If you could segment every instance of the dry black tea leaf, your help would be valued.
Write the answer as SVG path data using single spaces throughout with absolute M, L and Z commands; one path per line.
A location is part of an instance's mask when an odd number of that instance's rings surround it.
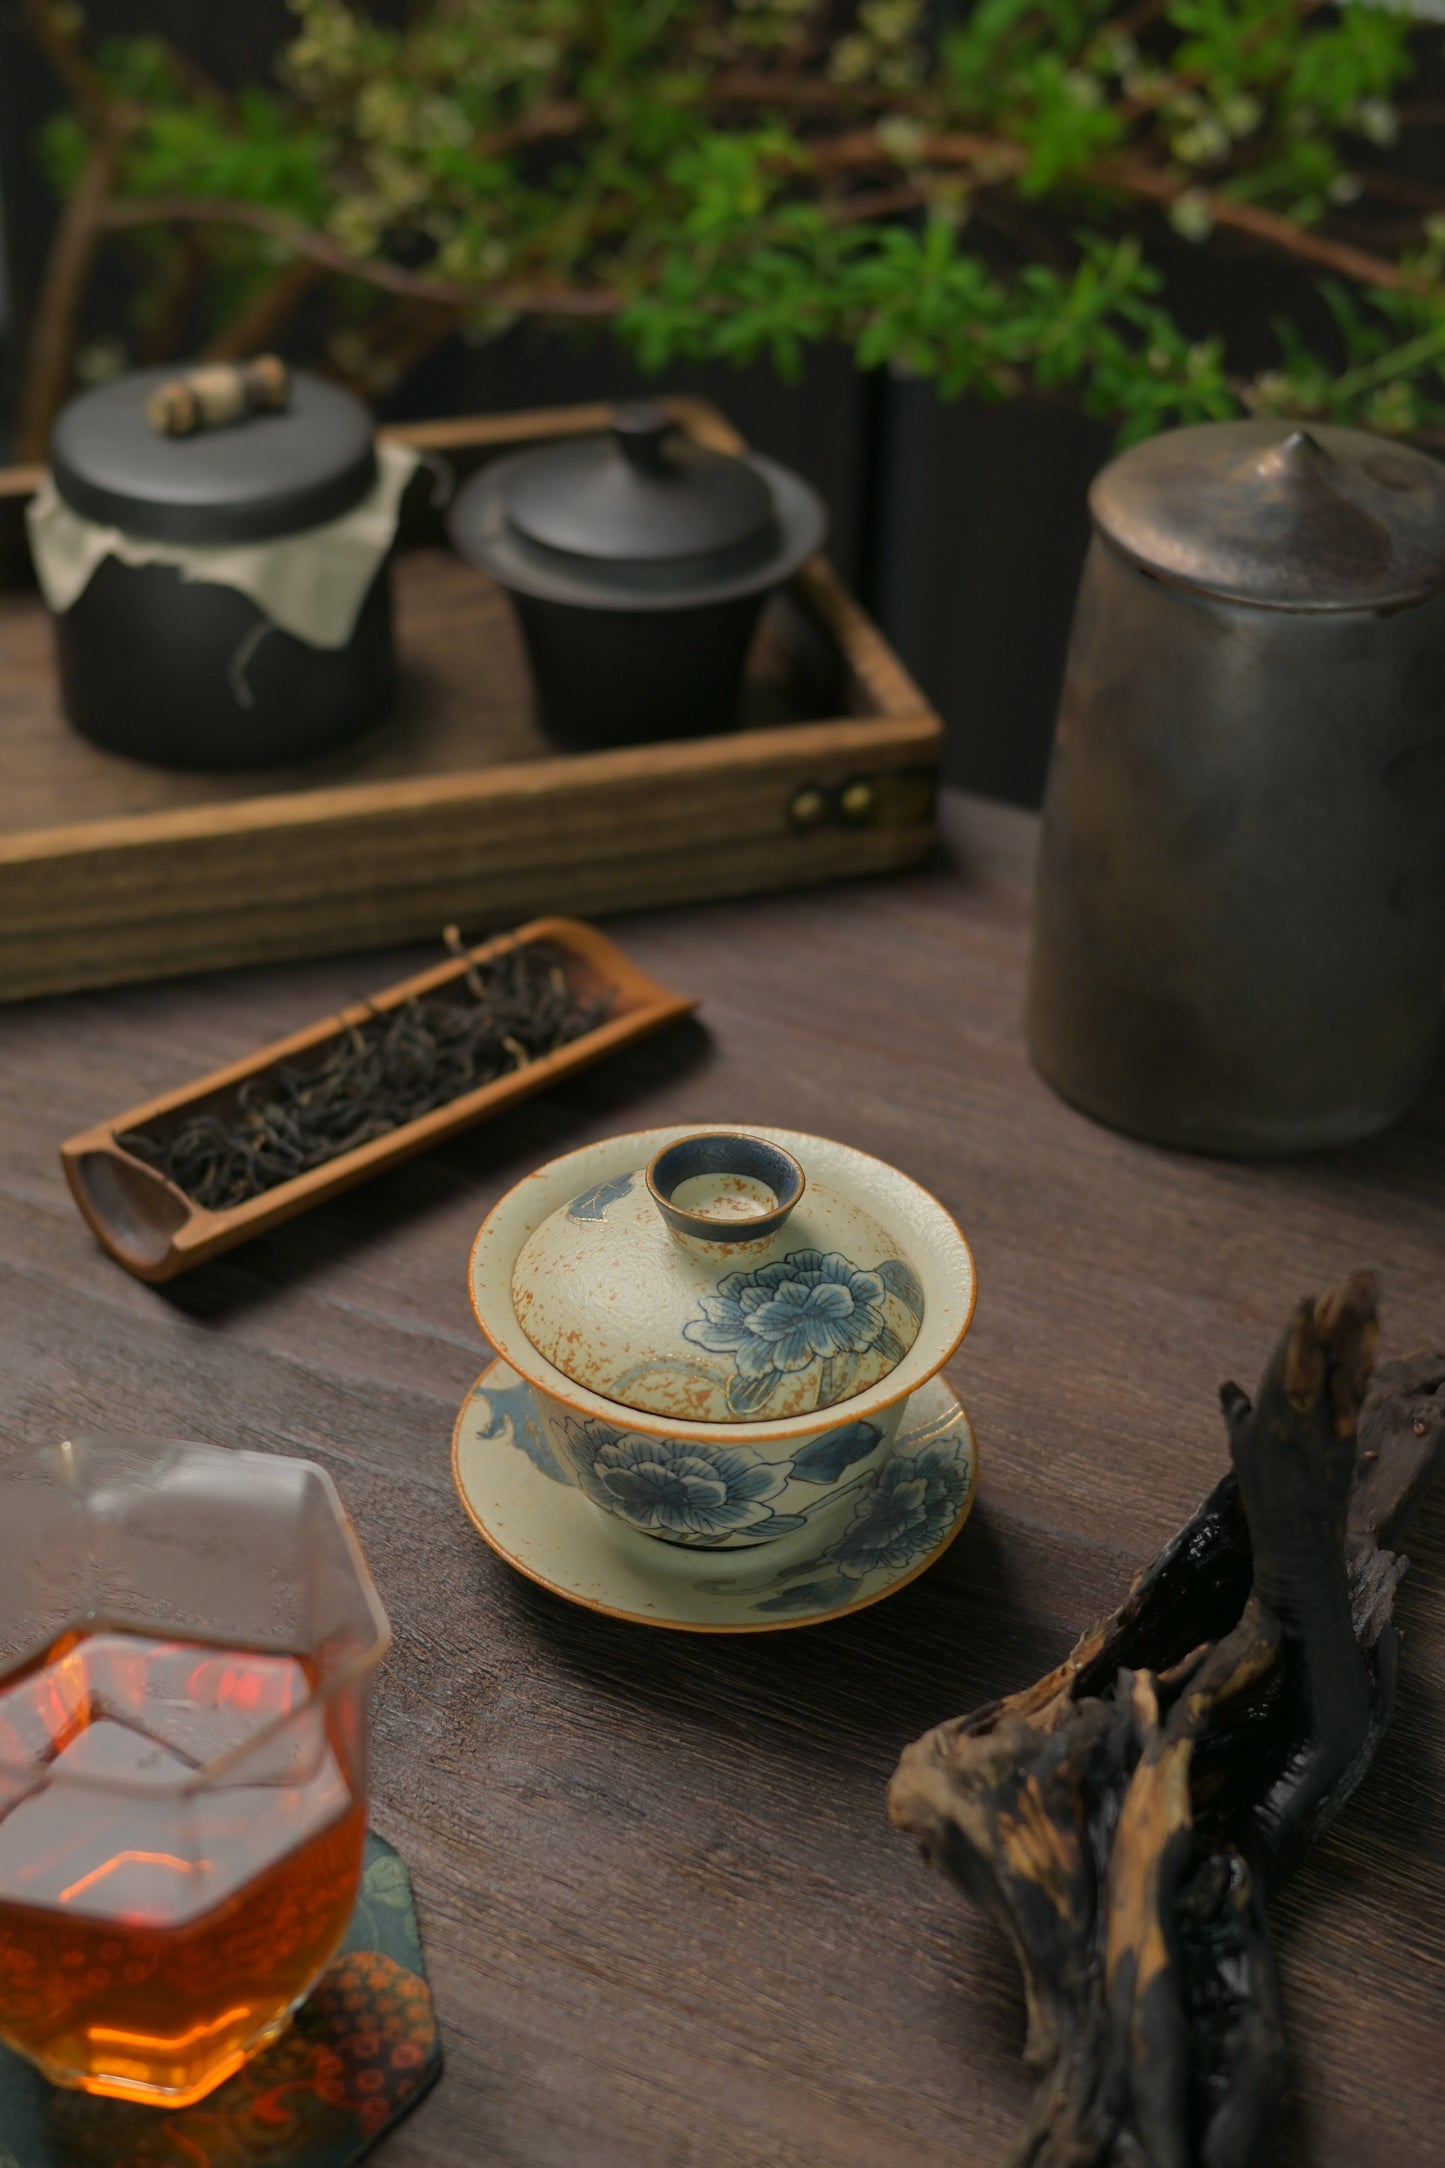
M 596 1027 L 609 1012 L 610 996 L 580 995 L 554 956 L 522 945 L 474 964 L 448 987 L 381 1012 L 339 1034 L 318 1060 L 282 1064 L 244 1082 L 229 1109 L 192 1114 L 171 1132 L 132 1130 L 116 1139 L 122 1147 L 156 1168 L 204 1210 L 224 1211 L 385 1135 L 557 1049 Z

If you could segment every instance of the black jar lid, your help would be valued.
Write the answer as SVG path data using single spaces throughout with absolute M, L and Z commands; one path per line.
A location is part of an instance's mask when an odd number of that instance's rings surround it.
M 798 476 L 758 456 L 732 457 L 697 444 L 653 401 L 618 406 L 609 431 L 518 453 L 485 468 L 462 489 L 453 506 L 449 525 L 458 552 L 519 593 L 589 607 L 647 610 L 694 605 L 741 595 L 781 581 L 821 545 L 827 523 L 820 498 Z
M 1224 599 L 1265 608 L 1323 612 L 1401 607 L 1445 589 L 1445 467 L 1415 449 L 1358 431 L 1321 425 L 1301 428 L 1276 421 L 1203 424 L 1162 434 L 1123 453 L 1097 477 L 1089 495 L 1098 530 L 1127 558 L 1160 578 Z
M 144 538 L 185 546 L 218 546 L 277 538 L 323 524 L 351 510 L 374 487 L 377 471 L 370 415 L 355 397 L 307 372 L 292 371 L 288 404 L 282 411 L 256 413 L 225 426 L 175 438 L 157 432 L 146 414 L 146 398 L 157 386 L 179 374 L 174 367 L 133 373 L 80 396 L 63 411 L 53 431 L 50 453 L 52 477 L 65 504 L 86 518 Z

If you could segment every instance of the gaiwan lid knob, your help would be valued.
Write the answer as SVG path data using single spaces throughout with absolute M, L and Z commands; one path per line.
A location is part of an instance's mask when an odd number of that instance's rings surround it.
M 594 562 L 694 560 L 752 545 L 765 552 L 777 539 L 775 506 L 766 478 L 746 460 L 702 447 L 676 428 L 666 410 L 650 400 L 617 406 L 610 433 L 551 446 L 517 462 L 508 489 L 508 516 L 513 529 L 532 543 Z
M 598 1183 L 551 1214 L 523 1243 L 514 1268 L 511 1293 L 518 1322 L 538 1352 L 574 1382 L 626 1407 L 691 1423 L 768 1422 L 827 1408 L 866 1390 L 896 1367 L 916 1339 L 925 1306 L 919 1279 L 893 1237 L 865 1209 L 837 1191 L 809 1184 L 797 1159 L 763 1137 L 713 1130 L 668 1144 L 648 1166 Z

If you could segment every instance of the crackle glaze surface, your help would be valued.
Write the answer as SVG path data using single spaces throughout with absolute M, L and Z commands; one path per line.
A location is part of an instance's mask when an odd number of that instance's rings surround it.
M 516 1318 L 536 1348 L 571 1379 L 627 1407 L 693 1422 L 725 1423 L 787 1417 L 822 1410 L 866 1389 L 893 1370 L 917 1337 L 925 1306 L 919 1277 L 880 1222 L 849 1198 L 810 1182 L 796 1211 L 766 1240 L 748 1239 L 748 1218 L 760 1208 L 745 1178 L 716 1177 L 705 1201 L 717 1219 L 722 1239 L 688 1239 L 669 1230 L 639 1168 L 592 1183 L 531 1233 L 518 1255 L 511 1286 Z
M 875 1603 L 916 1577 L 945 1550 L 972 1508 L 978 1455 L 968 1415 L 942 1378 L 929 1379 L 903 1406 L 895 1442 L 870 1483 L 845 1499 L 822 1526 L 810 1521 L 763 1547 L 706 1560 L 695 1549 L 654 1542 L 638 1530 L 593 1512 L 589 1493 L 559 1461 L 532 1388 L 500 1359 L 484 1372 L 460 1411 L 453 1439 L 453 1476 L 466 1512 L 492 1548 L 522 1573 L 575 1603 L 647 1624 L 696 1631 L 757 1631 L 809 1624 Z

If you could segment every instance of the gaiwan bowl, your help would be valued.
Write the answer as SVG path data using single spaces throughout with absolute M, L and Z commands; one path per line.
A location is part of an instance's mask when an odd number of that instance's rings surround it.
M 953 1356 L 972 1321 L 977 1281 L 970 1247 L 950 1213 L 920 1185 L 886 1163 L 834 1140 L 783 1130 L 720 1125 L 701 1131 L 670 1127 L 612 1137 L 547 1163 L 503 1196 L 477 1233 L 469 1265 L 472 1307 L 486 1340 L 531 1385 L 540 1427 L 569 1478 L 604 1513 L 665 1542 L 705 1548 L 756 1546 L 810 1527 L 825 1544 L 850 1520 L 886 1465 L 907 1400 Z

